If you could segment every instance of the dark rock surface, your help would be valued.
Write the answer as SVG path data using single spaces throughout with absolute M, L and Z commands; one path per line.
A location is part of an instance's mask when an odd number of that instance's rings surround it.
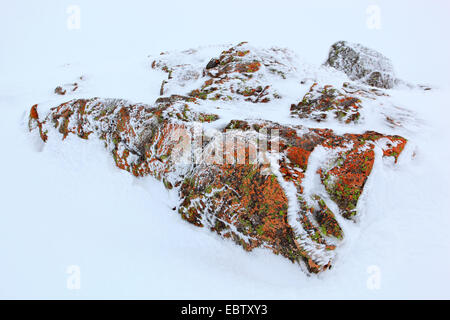
M 374 87 L 389 89 L 394 87 L 395 81 L 395 76 L 392 64 L 390 60 L 380 53 L 372 49 L 366 47 L 359 44 L 355 44 L 344 41 L 339 41 L 332 45 L 330 49 L 328 58 L 325 64 L 343 72 L 348 75 L 351 80 L 357 80 Z

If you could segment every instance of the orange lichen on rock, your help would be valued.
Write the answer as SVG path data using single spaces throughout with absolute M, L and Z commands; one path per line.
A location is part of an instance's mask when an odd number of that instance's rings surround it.
M 347 123 L 357 122 L 360 118 L 360 112 L 358 111 L 361 107 L 361 102 L 358 98 L 344 94 L 330 85 L 326 85 L 321 87 L 315 82 L 311 87 L 309 91 L 298 104 L 291 104 L 291 115 L 296 117 L 312 119 L 318 122 L 325 121 L 331 115 L 340 121 Z
M 204 112 L 209 108 L 228 109 L 230 104 L 253 108 L 250 104 L 271 102 L 282 97 L 275 88 L 280 86 L 277 82 L 289 78 L 297 82 L 294 54 L 282 48 L 259 49 L 242 42 L 221 52 L 218 56 L 205 58 L 201 54 L 183 63 L 183 56 L 196 54 L 197 50 L 188 50 L 172 54 L 167 52 L 152 60 L 151 67 L 165 72 L 166 76 L 160 87 L 160 96 L 152 105 L 136 104 L 120 99 L 76 99 L 60 104 L 41 119 L 35 104 L 29 112 L 29 131 L 38 131 L 41 139 L 47 142 L 49 129 L 64 139 L 70 136 L 86 139 L 99 138 L 112 156 L 117 167 L 139 178 L 150 175 L 162 182 L 165 187 L 178 195 L 179 200 L 174 210 L 186 221 L 196 226 L 210 229 L 222 237 L 231 239 L 248 251 L 259 247 L 268 249 L 299 264 L 310 272 L 318 273 L 331 268 L 344 235 L 339 214 L 348 219 L 356 220 L 360 196 L 363 192 L 373 167 L 376 153 L 382 152 L 387 165 L 397 161 L 407 142 L 405 138 L 373 132 L 358 134 L 337 134 L 329 129 L 315 129 L 298 125 L 282 125 L 271 121 L 235 119 L 226 123 L 216 122 L 220 116 Z M 357 123 L 362 115 L 362 100 L 373 99 L 385 93 L 346 83 L 340 88 L 314 83 L 300 102 L 291 106 L 291 116 L 320 122 L 333 118 L 347 125 Z M 314 185 L 318 179 L 317 173 L 324 187 Z M 393 115 L 387 110 L 386 117 Z
M 289 147 L 287 150 L 287 156 L 291 162 L 298 166 L 304 170 L 306 170 L 307 165 L 309 156 L 311 152 L 304 149 L 300 147 Z
M 384 135 L 380 133 L 373 131 L 368 131 L 361 135 L 354 135 L 348 134 L 346 135 L 354 139 L 358 139 L 362 141 L 368 141 L 377 142 L 378 146 L 382 149 L 384 157 L 394 157 L 396 164 L 400 154 L 403 150 L 407 143 L 407 139 L 400 136 L 394 135 Z
M 319 169 L 322 181 L 331 198 L 337 203 L 344 217 L 350 219 L 356 215 L 356 206 L 365 184 L 372 170 L 375 158 L 374 142 L 385 140 L 388 142 L 381 146 L 384 156 L 395 156 L 395 162 L 406 144 L 407 140 L 398 136 L 388 136 L 372 131 L 362 134 L 347 134 L 341 137 L 331 137 L 322 144 L 327 148 L 343 148 L 344 150 L 339 152 L 333 161 L 331 167 Z
M 383 155 L 388 157 L 393 156 L 395 159 L 395 163 L 397 163 L 399 155 L 403 150 L 406 145 L 407 141 L 405 138 L 398 136 L 387 136 L 386 138 L 390 140 L 391 141 L 387 143 L 387 148 L 383 149 Z
M 31 107 L 29 119 L 30 131 L 38 127 L 42 140 L 47 141 L 46 131 L 50 129 L 57 130 L 64 140 L 70 133 L 85 139 L 93 135 L 104 141 L 106 147 L 113 157 L 117 167 L 139 177 L 151 175 L 162 181 L 167 189 L 175 189 L 180 199 L 177 209 L 182 218 L 196 226 L 209 228 L 225 238 L 230 238 L 247 250 L 264 247 L 302 265 L 311 272 L 320 272 L 331 267 L 336 249 L 344 235 L 335 215 L 322 198 L 305 193 L 303 182 L 311 153 L 319 145 L 333 154 L 329 163 L 319 169 L 321 179 L 330 197 L 325 201 L 334 201 L 345 218 L 352 219 L 356 214 L 356 205 L 373 166 L 375 145 L 381 147 L 385 156 L 399 156 L 407 141 L 399 136 L 387 136 L 374 132 L 355 134 L 337 135 L 330 129 L 310 129 L 299 126 L 287 126 L 267 121 L 256 121 L 232 120 L 212 137 L 208 136 L 197 146 L 193 146 L 194 136 L 194 125 L 217 120 L 216 115 L 195 112 L 191 110 L 194 103 L 182 96 L 160 100 L 155 107 L 141 104 L 133 104 L 117 99 L 82 99 L 69 101 L 53 108 L 44 119 L 40 121 L 36 106 Z M 265 162 L 251 162 L 250 151 L 258 154 L 259 160 L 268 158 L 268 150 L 276 146 L 279 158 L 277 165 Z M 197 163 L 183 163 L 181 159 L 194 159 L 192 151 L 194 147 L 219 153 L 210 156 L 204 154 Z M 227 162 L 229 155 L 242 161 Z M 259 145 L 261 141 L 267 142 L 267 150 Z M 211 158 L 224 161 L 207 162 Z M 215 149 L 216 144 L 226 150 Z M 274 136 L 268 132 L 278 132 Z
M 261 66 L 261 63 L 258 61 L 254 61 L 246 63 L 241 63 L 237 65 L 235 70 L 238 72 L 242 73 L 244 72 L 251 73 L 255 72 L 259 70 Z
M 29 120 L 28 125 L 29 131 L 32 131 L 36 126 L 39 130 L 39 132 L 41 139 L 45 142 L 46 142 L 48 138 L 47 134 L 47 130 L 44 131 L 42 126 L 42 122 L 40 122 L 38 113 L 37 108 L 38 104 L 36 104 L 31 107 L 29 116 Z
M 195 173 L 184 181 L 180 190 L 180 195 L 183 200 L 180 206 L 179 211 L 183 218 L 195 225 L 201 226 L 210 219 L 213 225 L 210 229 L 226 237 L 230 237 L 237 243 L 241 245 L 247 250 L 262 246 L 269 248 L 278 254 L 285 256 L 293 261 L 301 260 L 306 262 L 310 258 L 306 252 L 300 250 L 294 233 L 287 220 L 287 213 L 288 203 L 284 192 L 276 178 L 272 175 L 261 174 L 261 167 L 257 165 L 223 165 L 209 168 L 207 174 L 204 168 L 196 169 L 202 173 Z
M 276 56 L 281 53 L 275 49 L 266 51 L 261 55 L 245 43 L 241 43 L 222 51 L 219 57 L 210 59 L 203 70 L 201 70 L 202 75 L 205 79 L 200 87 L 194 89 L 187 93 L 190 97 L 201 100 L 224 101 L 230 101 L 242 99 L 249 102 L 256 103 L 265 103 L 281 97 L 278 92 L 273 89 L 265 73 L 266 68 L 271 73 L 279 75 L 284 79 L 286 78 L 285 73 L 293 69 L 279 62 Z M 158 68 L 169 73 L 168 79 L 163 81 L 162 88 L 170 87 L 172 83 L 177 83 L 179 78 L 198 78 L 192 75 L 197 73 L 192 70 L 192 66 L 175 63 L 169 60 L 164 56 L 152 62 L 152 68 Z M 165 90 L 161 90 L 161 95 L 163 94 Z M 189 54 L 186 51 L 182 54 Z M 175 75 L 180 73 L 179 77 Z
M 319 196 L 315 196 L 315 198 L 318 202 L 319 206 L 319 210 L 313 210 L 313 214 L 320 227 L 321 231 L 328 236 L 332 236 L 338 239 L 343 239 L 343 232 L 333 213 L 327 206 L 323 200 Z
M 36 104 L 32 106 L 30 112 L 30 119 L 36 120 L 40 119 L 39 118 L 37 110 L 37 104 Z

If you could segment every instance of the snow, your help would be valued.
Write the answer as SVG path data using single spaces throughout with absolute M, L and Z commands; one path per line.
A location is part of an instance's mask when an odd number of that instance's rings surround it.
M 1 3 L 0 36 L 2 47 L 0 63 L 0 132 L 2 139 L 0 166 L 0 250 L 3 262 L 0 266 L 0 298 L 270 298 L 274 299 L 315 298 L 449 298 L 450 270 L 450 187 L 450 156 L 448 62 L 449 48 L 436 31 L 449 25 L 443 13 L 449 10 L 447 2 L 424 8 L 424 3 L 378 1 L 384 13 L 383 28 L 380 32 L 365 28 L 365 6 L 348 1 L 337 7 L 331 0 L 315 5 L 284 3 L 275 8 L 263 0 L 255 9 L 253 4 L 232 1 L 220 9 L 221 19 L 204 11 L 220 13 L 210 2 L 192 4 L 180 1 L 152 6 L 131 1 L 126 9 L 117 3 L 80 1 L 82 25 L 80 30 L 68 31 L 65 27 L 66 3 L 18 1 L 13 3 Z M 345 240 L 332 270 L 317 276 L 308 276 L 295 264 L 262 248 L 247 253 L 230 241 L 184 222 L 172 208 L 177 196 L 153 178 L 136 179 L 126 172 L 117 169 L 101 143 L 69 137 L 64 141 L 52 136 L 45 146 L 26 130 L 26 115 L 33 104 L 38 103 L 41 112 L 71 98 L 86 97 L 123 98 L 151 104 L 158 96 L 161 82 L 167 75 L 150 68 L 148 55 L 156 55 L 161 51 L 247 40 L 258 46 L 287 46 L 316 65 L 324 62 L 330 45 L 340 39 L 364 43 L 391 58 L 398 77 L 411 82 L 432 83 L 437 89 L 424 91 L 402 88 L 389 91 L 391 103 L 404 109 L 404 127 L 394 133 L 370 114 L 377 107 L 368 105 L 365 126 L 350 128 L 337 123 L 326 123 L 338 132 L 361 132 L 368 128 L 405 136 L 409 141 L 397 164 L 382 159 L 379 152 L 359 205 L 364 211 L 359 223 L 344 223 Z M 216 110 L 224 122 L 235 118 L 268 119 L 285 123 L 299 123 L 289 117 L 289 99 L 303 95 L 309 88 L 308 81 L 301 89 L 290 83 L 278 89 L 288 97 L 263 107 L 245 104 L 245 108 L 224 104 Z M 81 289 L 67 289 L 67 268 L 72 265 L 80 266 Z M 308 66 L 305 75 L 342 83 L 341 75 Z M 245 13 L 254 10 L 243 25 L 217 22 L 234 16 L 237 2 Z M 52 93 L 56 85 L 80 83 L 80 89 L 68 96 L 57 96 Z M 380 287 L 372 291 L 367 285 L 373 270 L 380 270 Z M 399 48 L 396 39 L 405 33 L 404 27 L 411 31 Z M 329 24 L 327 28 L 316 28 L 318 16 Z M 428 12 L 433 24 L 422 20 Z M 404 5 L 409 7 L 408 15 L 402 15 Z M 160 13 L 171 8 L 171 17 Z M 414 33 L 421 36 L 420 48 Z M 309 126 L 320 127 L 317 123 L 305 123 Z

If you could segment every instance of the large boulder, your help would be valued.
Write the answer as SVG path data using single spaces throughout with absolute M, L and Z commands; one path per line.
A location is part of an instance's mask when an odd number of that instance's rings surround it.
M 393 88 L 395 81 L 395 75 L 391 61 L 386 57 L 380 53 L 374 50 L 358 44 L 351 43 L 344 41 L 339 41 L 332 45 L 329 52 L 328 58 L 325 64 L 343 72 L 347 74 L 351 80 L 356 80 L 375 87 L 388 89 Z
M 320 129 L 304 126 L 297 121 L 282 124 L 267 120 L 231 118 L 233 109 L 224 113 L 217 106 L 229 106 L 234 103 L 238 108 L 280 99 L 279 106 L 289 101 L 277 95 L 274 84 L 295 76 L 296 69 L 290 66 L 291 54 L 281 49 L 255 49 L 242 43 L 220 53 L 219 59 L 197 56 L 193 50 L 172 56 L 169 52 L 153 62 L 152 67 L 169 73 L 162 87 L 163 94 L 166 90 L 172 95 L 159 97 L 153 104 L 133 103 L 123 99 L 100 98 L 74 99 L 55 106 L 45 113 L 39 112 L 37 104 L 32 107 L 29 116 L 29 129 L 39 135 L 43 142 L 57 138 L 68 139 L 67 143 L 75 137 L 88 140 L 97 139 L 102 140 L 117 167 L 137 177 L 153 176 L 178 195 L 178 204 L 173 208 L 181 218 L 195 226 L 209 229 L 224 238 L 231 239 L 248 251 L 258 248 L 266 248 L 296 263 L 309 272 L 318 273 L 328 269 L 334 264 L 338 249 L 344 242 L 346 220 L 355 221 L 359 220 L 360 199 L 378 154 L 395 162 L 407 143 L 405 138 L 370 131 L 354 134 L 333 131 L 322 124 Z M 358 122 L 365 97 L 376 99 L 375 88 L 354 88 L 352 84 L 343 84 L 342 89 L 316 83 L 299 103 L 291 106 L 291 115 L 307 120 L 322 121 L 332 117 L 348 125 Z
M 240 43 L 224 50 L 215 58 L 211 58 L 208 62 L 198 66 L 197 62 L 202 55 L 196 50 L 191 50 L 180 52 L 168 52 L 154 58 L 151 64 L 152 68 L 168 73 L 168 78 L 164 80 L 161 89 L 161 95 L 176 94 L 188 88 L 197 86 L 196 82 L 201 80 L 202 85 L 184 94 L 197 99 L 215 101 L 243 101 L 255 103 L 265 103 L 282 98 L 280 93 L 274 87 L 274 83 L 286 79 L 295 74 L 295 68 L 293 64 L 295 60 L 295 54 L 289 50 L 274 47 L 262 49 L 254 47 L 245 42 Z M 179 63 L 184 61 L 188 62 L 194 60 L 194 63 Z
M 37 105 L 32 106 L 29 117 L 29 129 L 38 133 L 44 142 L 59 135 L 63 140 L 70 136 L 77 136 L 83 139 L 101 139 L 112 156 L 117 167 L 127 171 L 137 177 L 152 176 L 162 181 L 167 189 L 175 189 L 179 197 L 178 205 L 174 208 L 184 220 L 198 227 L 205 227 L 225 238 L 229 238 L 249 251 L 259 247 L 266 248 L 299 264 L 307 271 L 317 273 L 329 269 L 334 262 L 337 248 L 345 236 L 341 224 L 342 218 L 354 221 L 358 215 L 358 201 L 373 167 L 376 147 L 386 157 L 392 157 L 396 160 L 406 144 L 406 139 L 374 132 L 366 132 L 362 134 L 338 134 L 329 129 L 316 129 L 295 125 L 281 125 L 270 121 L 256 120 L 231 120 L 224 129 L 202 131 L 201 124 L 217 121 L 217 115 L 195 112 L 195 101 L 171 101 L 152 105 L 136 104 L 120 99 L 91 98 L 72 100 L 51 108 L 47 114 L 39 116 Z M 312 186 L 305 182 L 311 153 L 317 148 L 321 149 L 323 160 L 309 174 L 318 175 L 318 185 Z

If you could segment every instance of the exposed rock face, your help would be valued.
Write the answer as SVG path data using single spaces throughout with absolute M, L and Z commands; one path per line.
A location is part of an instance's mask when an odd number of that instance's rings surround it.
M 161 180 L 168 189 L 177 188 L 180 196 L 178 211 L 183 219 L 199 227 L 207 227 L 226 238 L 230 237 L 247 250 L 257 247 L 265 247 L 303 265 L 311 272 L 318 272 L 329 268 L 335 255 L 334 250 L 344 235 L 335 215 L 327 206 L 327 200 L 316 194 L 305 193 L 302 183 L 308 166 L 309 155 L 317 147 L 331 150 L 329 159 L 318 171 L 328 194 L 337 204 L 343 217 L 351 220 L 357 215 L 356 205 L 374 161 L 374 147 L 380 139 L 385 139 L 382 149 L 385 155 L 397 157 L 406 142 L 403 138 L 370 132 L 365 134 L 340 136 L 327 129 L 309 129 L 299 126 L 284 126 L 269 122 L 258 122 L 232 121 L 226 128 L 212 136 L 195 137 L 196 124 L 217 119 L 214 115 L 198 114 L 190 111 L 189 106 L 180 103 L 162 104 L 153 107 L 115 99 L 73 100 L 53 108 L 47 116 L 40 121 L 36 106 L 30 111 L 30 131 L 38 128 L 42 139 L 47 141 L 47 131 L 56 129 L 64 139 L 71 133 L 85 140 L 92 136 L 105 141 L 105 146 L 111 153 L 118 167 L 138 177 L 150 174 Z M 279 139 L 270 138 L 266 132 L 277 132 Z M 262 141 L 269 150 L 259 147 Z M 275 155 L 280 162 L 272 160 Z M 239 145 L 248 147 L 240 150 Z
M 65 95 L 71 93 L 73 93 L 78 90 L 82 82 L 86 81 L 84 76 L 81 76 L 76 79 L 80 82 L 78 82 L 68 83 L 61 86 L 57 86 L 54 90 L 54 93 L 58 95 Z
M 162 94 L 171 93 L 171 89 L 176 90 L 190 82 L 202 78 L 203 83 L 201 87 L 188 92 L 189 96 L 204 100 L 222 101 L 241 100 L 257 103 L 265 103 L 280 98 L 280 94 L 272 88 L 273 77 L 280 79 L 284 79 L 295 71 L 290 60 L 290 54 L 287 50 L 275 48 L 260 50 L 254 48 L 243 42 L 222 52 L 218 59 L 213 58 L 199 70 L 190 64 L 176 64 L 177 59 L 166 52 L 152 62 L 152 68 L 162 70 L 168 73 L 168 79 L 164 80 Z M 186 51 L 182 53 L 187 58 L 196 52 Z
M 369 131 L 362 134 L 337 134 L 329 129 L 308 128 L 299 124 L 284 125 L 271 121 L 238 119 L 230 121 L 224 126 L 211 127 L 219 118 L 217 114 L 198 111 L 206 99 L 252 104 L 267 102 L 276 97 L 270 81 L 274 77 L 279 81 L 295 70 L 288 66 L 284 51 L 265 50 L 254 54 L 243 43 L 222 52 L 220 58 L 198 68 L 187 64 L 173 65 L 169 60 L 152 62 L 152 66 L 168 71 L 167 84 L 201 80 L 201 87 L 195 90 L 158 98 L 153 105 L 136 104 L 120 99 L 75 99 L 52 108 L 48 114 L 40 117 L 37 104 L 31 108 L 29 118 L 29 131 L 37 131 L 44 142 L 58 132 L 64 140 L 71 134 L 83 139 L 101 139 L 112 156 L 118 168 L 125 170 L 137 177 L 151 175 L 162 181 L 167 189 L 175 189 L 179 196 L 178 212 L 183 219 L 199 227 L 206 227 L 225 238 L 230 238 L 247 250 L 259 247 L 267 248 L 297 263 L 310 272 L 318 273 L 331 267 L 338 247 L 345 235 L 339 219 L 358 220 L 358 202 L 375 161 L 375 152 L 381 152 L 384 157 L 391 157 L 396 161 L 407 142 L 403 137 Z M 358 121 L 362 95 L 375 96 L 372 92 L 353 90 L 350 96 L 344 87 L 341 91 L 330 86 L 315 84 L 300 103 L 291 107 L 292 115 L 317 121 L 331 115 L 348 125 Z M 252 94 L 244 95 L 241 90 L 247 86 Z M 321 157 L 310 157 L 317 151 Z M 311 181 L 317 181 L 317 185 L 311 185 Z M 211 125 L 205 130 L 205 123 Z
M 344 41 L 339 41 L 332 45 L 330 49 L 328 58 L 325 64 L 330 66 L 347 74 L 351 80 L 357 80 L 362 82 L 371 86 L 388 89 L 393 88 L 395 81 L 395 76 L 392 64 L 390 60 L 380 53 L 376 51 L 358 44 L 355 44 Z
M 357 122 L 360 118 L 360 114 L 358 110 L 361 108 L 361 99 L 347 95 L 341 92 L 329 85 L 320 88 L 317 83 L 314 83 L 307 94 L 305 95 L 300 103 L 291 105 L 291 114 L 300 118 L 309 118 L 318 122 L 325 120 L 330 117 L 336 118 L 338 120 L 346 123 Z

